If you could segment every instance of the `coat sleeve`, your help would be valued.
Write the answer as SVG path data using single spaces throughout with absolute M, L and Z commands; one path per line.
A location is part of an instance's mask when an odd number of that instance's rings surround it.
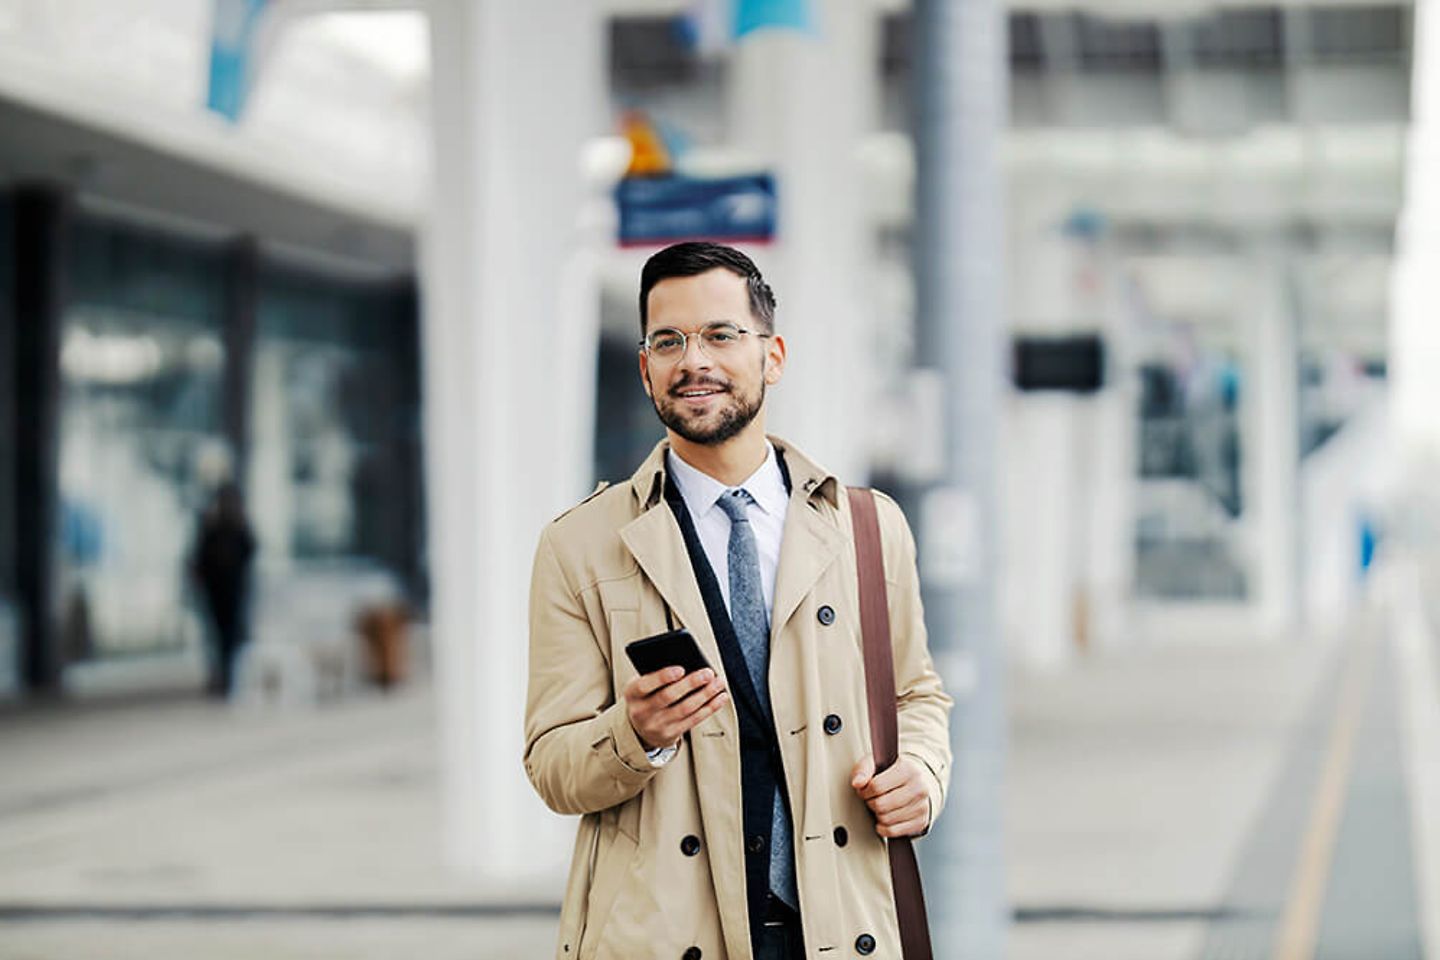
M 534 563 L 530 601 L 529 683 L 525 721 L 525 768 L 530 781 L 547 806 L 561 814 L 584 814 L 615 806 L 635 796 L 656 772 L 630 722 L 622 700 L 618 703 L 607 656 L 579 595 L 570 587 L 548 530 L 541 537 Z
M 877 492 L 876 499 L 884 533 L 898 712 L 899 753 L 917 759 L 931 774 L 930 792 L 931 822 L 938 817 L 944 805 L 950 777 L 951 757 L 948 720 L 953 701 L 946 693 L 930 657 L 920 591 L 914 538 L 903 514 L 895 502 Z

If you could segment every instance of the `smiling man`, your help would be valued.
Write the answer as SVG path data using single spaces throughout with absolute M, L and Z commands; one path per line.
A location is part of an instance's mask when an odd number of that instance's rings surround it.
M 787 359 L 786 342 L 775 330 L 775 297 L 751 259 L 735 249 L 710 243 L 681 243 L 658 252 L 643 266 L 639 298 L 641 379 L 667 434 L 628 482 L 605 488 L 549 525 L 541 535 L 533 573 L 525 765 L 534 787 L 554 811 L 582 816 L 561 918 L 557 959 L 792 960 L 804 957 L 901 956 L 885 838 L 923 834 L 941 810 L 949 777 L 948 699 L 928 655 L 911 533 L 894 501 L 877 494 L 899 705 L 900 760 L 877 776 L 870 753 L 856 567 L 849 504 L 838 481 L 788 443 L 765 434 L 766 390 L 780 383 Z M 710 666 L 687 673 L 677 666 L 638 676 L 624 653 L 627 643 L 677 627 L 689 629 Z

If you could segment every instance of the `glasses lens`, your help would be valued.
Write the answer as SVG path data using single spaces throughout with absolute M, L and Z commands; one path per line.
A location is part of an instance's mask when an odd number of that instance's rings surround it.
M 662 359 L 672 359 L 682 354 L 686 344 L 686 338 L 677 331 L 666 329 L 652 332 L 647 339 L 647 347 L 651 354 Z
M 706 348 L 712 352 L 722 352 L 732 347 L 738 343 L 742 335 L 740 329 L 732 324 L 722 323 L 711 325 L 705 328 L 702 335 Z

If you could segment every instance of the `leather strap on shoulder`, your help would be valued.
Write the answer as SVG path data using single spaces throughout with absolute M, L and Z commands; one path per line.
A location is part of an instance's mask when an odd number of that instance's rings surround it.
M 898 758 L 898 718 L 889 612 L 880 528 L 873 491 L 861 488 L 848 488 L 857 559 L 863 652 L 871 739 L 877 773 L 893 765 Z M 904 960 L 929 960 L 933 958 L 918 862 L 911 838 L 893 838 L 887 844 Z

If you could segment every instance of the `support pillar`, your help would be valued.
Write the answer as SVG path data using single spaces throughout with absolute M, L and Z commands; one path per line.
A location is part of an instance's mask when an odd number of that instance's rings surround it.
M 791 440 L 847 482 L 864 483 L 871 461 L 863 424 L 875 388 L 871 362 L 875 310 L 868 298 L 876 244 L 864 204 L 864 182 L 859 150 L 863 139 L 877 128 L 879 25 L 874 4 L 849 0 L 815 0 L 816 29 L 813 35 L 790 30 L 765 29 L 743 38 L 732 55 L 729 130 L 732 143 L 776 171 L 779 200 L 776 248 L 756 252 L 756 259 L 778 293 L 777 328 L 791 350 L 784 381 L 775 391 L 768 429 Z
M 1009 637 L 1014 643 L 1011 662 L 1042 670 L 1062 667 L 1074 657 L 1074 599 L 1078 584 L 1081 536 L 1085 512 L 1079 457 L 1085 411 L 1074 395 L 1051 392 L 1025 392 L 1006 390 L 1005 419 L 1007 481 L 1003 490 L 1006 541 L 1004 585 Z M 1061 231 L 1071 203 L 1064 191 L 1039 187 L 1020 192 L 1012 218 L 1011 255 L 1025 262 L 1025 272 L 1011 277 L 1009 293 L 1014 334 L 1052 336 L 1072 331 L 1075 321 L 1074 256 L 1071 243 Z
M 1245 299 L 1250 312 L 1241 318 L 1249 333 L 1250 360 L 1242 391 L 1247 429 L 1241 453 L 1248 484 L 1248 496 L 1243 511 L 1249 515 L 1252 597 L 1260 634 L 1265 638 L 1284 637 L 1295 627 L 1298 617 L 1299 451 L 1296 317 L 1283 261 L 1276 251 L 1262 251 L 1250 259 L 1255 264 L 1254 295 Z
M 59 505 L 60 342 L 65 302 L 66 241 L 70 202 L 59 190 L 46 186 L 23 186 L 14 192 L 12 202 L 14 233 L 14 351 L 12 372 L 17 411 L 14 488 L 16 500 L 16 585 L 23 624 L 22 673 L 25 684 L 33 690 L 56 690 L 60 683 L 61 667 L 54 618 L 54 571 Z
M 1414 4 L 1414 40 L 1411 118 L 1408 137 L 1404 204 L 1397 227 L 1396 264 L 1392 284 L 1392 317 L 1388 358 L 1394 421 L 1398 438 L 1409 455 L 1431 466 L 1440 462 L 1440 375 L 1440 325 L 1434 321 L 1440 302 L 1440 274 L 1434 267 L 1440 260 L 1440 7 L 1433 1 Z
M 526 682 L 527 604 L 531 559 L 541 525 L 588 491 L 594 397 L 577 395 L 571 384 L 592 381 L 598 342 L 598 303 L 568 296 L 562 265 L 575 262 L 583 191 L 580 164 L 582 143 L 606 126 L 603 16 L 596 5 L 558 0 L 441 0 L 430 4 L 433 84 L 432 113 L 434 172 L 431 203 L 423 237 L 422 342 L 432 623 L 443 757 L 443 822 L 446 852 L 457 865 L 493 885 L 497 899 L 551 894 L 568 857 L 570 829 L 546 811 L 525 779 L 520 755 Z
M 232 460 L 231 478 L 242 485 L 247 477 L 250 446 L 250 390 L 253 379 L 255 342 L 257 333 L 259 254 L 258 245 L 253 237 L 243 237 L 227 245 L 224 263 L 224 310 L 222 335 L 225 349 L 225 366 L 223 386 L 222 427 Z
M 957 698 L 950 730 L 954 757 L 948 812 L 923 846 L 936 957 L 996 960 L 1004 956 L 1010 914 L 1004 891 L 1002 792 L 1006 749 L 1005 670 L 998 615 L 996 502 L 1002 452 L 997 427 L 1003 390 L 1005 308 L 1001 152 L 1008 98 L 1005 10 L 994 0 L 916 0 L 917 215 L 915 251 L 918 303 L 917 365 L 935 370 L 943 385 L 945 467 L 924 494 L 919 519 L 921 575 L 931 649 L 937 666 Z

